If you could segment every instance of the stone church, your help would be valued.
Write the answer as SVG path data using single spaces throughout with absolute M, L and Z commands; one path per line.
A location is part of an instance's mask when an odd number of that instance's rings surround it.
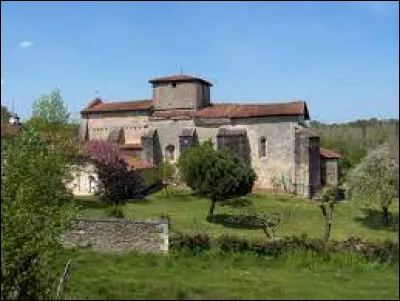
M 152 86 L 152 99 L 121 102 L 105 102 L 97 97 L 81 111 L 81 126 L 80 133 L 82 141 L 93 140 L 108 140 L 118 144 L 127 161 L 135 168 L 144 168 L 157 165 L 163 160 L 176 161 L 184 149 L 211 139 L 216 149 L 226 149 L 247 161 L 257 173 L 255 188 L 270 189 L 276 186 L 278 182 L 295 194 L 310 197 L 323 183 L 337 184 L 339 178 L 338 161 L 340 155 L 332 151 L 319 149 L 319 137 L 308 128 L 307 121 L 311 118 L 305 101 L 297 101 L 282 103 L 234 104 L 211 103 L 211 82 L 200 78 L 180 74 L 167 77 L 154 78 L 148 81 Z

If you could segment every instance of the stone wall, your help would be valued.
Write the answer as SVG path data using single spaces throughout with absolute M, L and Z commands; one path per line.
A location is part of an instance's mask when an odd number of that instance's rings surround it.
M 322 172 L 324 172 L 323 178 L 325 184 L 330 185 L 337 186 L 339 182 L 339 167 L 338 160 L 336 159 L 320 159 L 323 161 L 323 165 Z
M 131 116 L 125 116 L 113 117 L 106 117 L 101 115 L 105 114 L 103 113 L 98 115 L 103 117 L 101 118 L 92 118 L 88 119 L 87 123 L 88 129 L 88 140 L 105 140 L 108 138 L 108 134 L 115 128 L 123 128 L 125 137 L 124 136 L 125 143 L 140 143 L 141 136 L 145 134 L 148 130 L 148 116 L 135 116 L 133 112 Z
M 168 241 L 168 219 L 150 220 L 120 219 L 121 218 L 105 218 L 103 219 L 78 219 L 73 221 L 71 229 L 61 238 L 62 244 L 66 247 L 73 247 L 75 246 L 86 247 L 91 250 L 105 252 L 125 252 L 164 253 L 168 251 L 169 242 Z

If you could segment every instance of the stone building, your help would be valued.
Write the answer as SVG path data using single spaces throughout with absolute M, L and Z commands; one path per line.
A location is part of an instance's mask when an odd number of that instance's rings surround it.
M 258 175 L 255 188 L 270 189 L 276 181 L 285 182 L 295 194 L 310 197 L 321 184 L 321 166 L 327 166 L 320 163 L 326 158 L 320 155 L 319 138 L 306 125 L 310 117 L 305 101 L 297 101 L 281 103 L 237 104 L 223 104 L 211 102 L 211 83 L 203 79 L 185 75 L 168 76 L 149 80 L 152 87 L 152 99 L 122 102 L 105 102 L 97 97 L 81 111 L 81 125 L 80 134 L 82 140 L 90 140 L 107 139 L 118 144 L 125 155 L 133 157 L 147 165 L 156 165 L 165 159 L 176 161 L 184 149 L 200 142 L 211 140 L 217 149 L 226 149 L 250 163 Z

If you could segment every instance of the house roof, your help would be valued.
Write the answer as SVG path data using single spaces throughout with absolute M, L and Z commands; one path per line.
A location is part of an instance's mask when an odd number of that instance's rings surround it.
M 201 118 L 238 118 L 261 117 L 272 116 L 295 115 L 305 115 L 305 119 L 309 119 L 308 110 L 305 101 L 297 101 L 295 102 L 280 103 L 264 104 L 214 104 L 201 110 L 196 112 L 196 117 Z
M 130 111 L 146 111 L 150 110 L 152 101 L 151 99 L 120 102 L 111 102 L 107 103 L 97 98 L 91 101 L 88 106 L 81 111 L 81 113 L 86 113 L 107 112 Z
M 212 84 L 208 81 L 201 78 L 188 75 L 180 74 L 179 75 L 175 75 L 163 77 L 159 77 L 155 78 L 149 80 L 149 83 L 160 83 L 179 82 L 199 82 L 212 86 Z
M 320 155 L 322 158 L 329 159 L 338 159 L 342 157 L 342 155 L 334 151 L 322 148 L 320 148 Z

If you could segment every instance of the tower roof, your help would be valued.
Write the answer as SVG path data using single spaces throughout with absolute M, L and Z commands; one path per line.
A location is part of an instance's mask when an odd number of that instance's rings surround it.
M 188 75 L 180 74 L 176 75 L 175 75 L 164 77 L 160 77 L 154 78 L 149 80 L 150 83 L 160 83 L 179 82 L 199 82 L 212 86 L 212 84 L 208 81 L 201 78 Z

